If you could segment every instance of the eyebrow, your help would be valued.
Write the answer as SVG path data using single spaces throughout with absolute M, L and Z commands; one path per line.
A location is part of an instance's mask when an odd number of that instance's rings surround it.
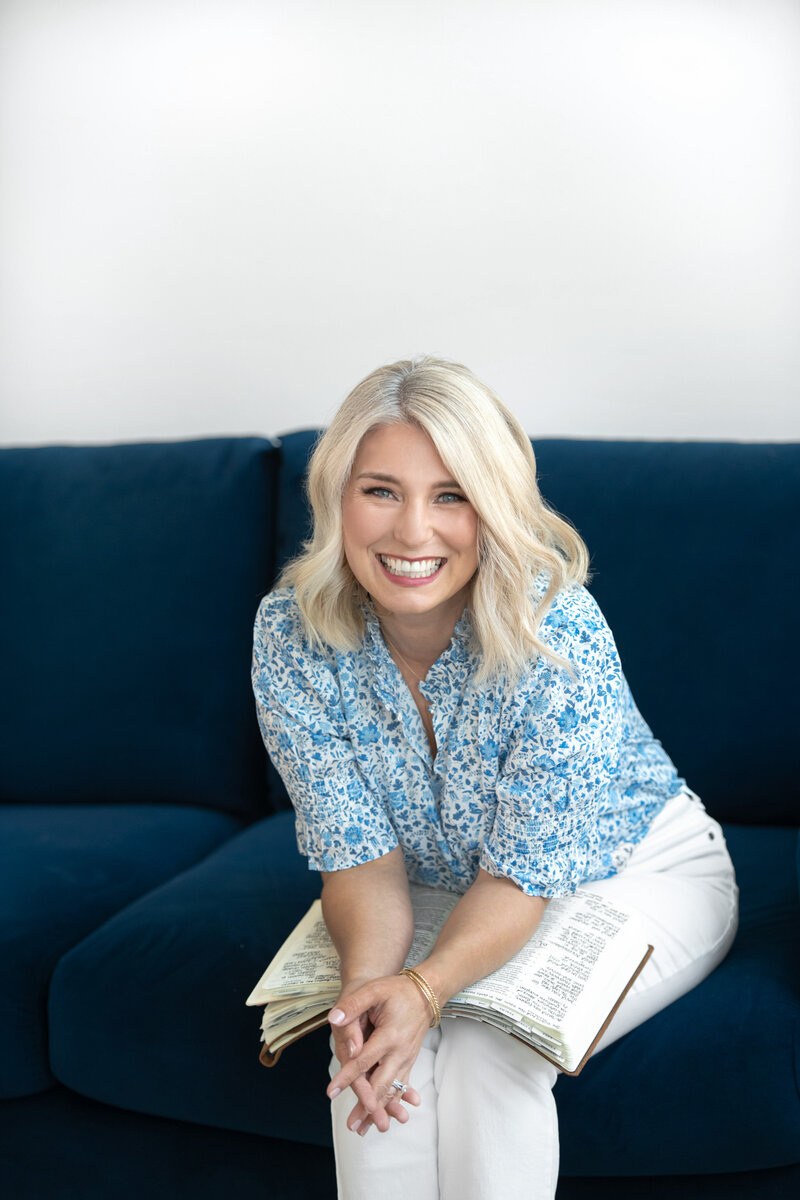
M 374 479 L 398 485 L 402 482 L 392 475 L 376 472 L 362 472 L 356 479 Z M 459 484 L 450 479 L 435 483 L 432 489 L 445 488 L 452 488 L 462 490 Z

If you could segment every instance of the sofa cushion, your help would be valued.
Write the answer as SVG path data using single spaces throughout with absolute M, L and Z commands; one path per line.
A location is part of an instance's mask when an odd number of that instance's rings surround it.
M 0 1172 L 5 1200 L 193 1200 L 217 1200 L 229 1196 L 238 1200 L 329 1200 L 337 1194 L 332 1150 L 240 1133 L 132 1113 L 85 1099 L 59 1086 L 36 1096 L 0 1103 Z
M 49 1069 L 46 1000 L 51 972 L 58 958 L 124 905 L 201 858 L 242 825 L 231 815 L 185 806 L 67 805 L 43 806 L 0 806 L 0 1002 L 0 1097 L 27 1095 L 54 1083 Z
M 323 1031 L 289 1048 L 270 1071 L 257 1065 L 259 1011 L 242 1005 L 275 950 L 317 892 L 320 884 L 296 853 L 291 815 L 283 814 L 264 821 L 237 836 L 196 867 L 129 907 L 63 959 L 53 978 L 51 993 L 52 1063 L 57 1078 L 82 1094 L 123 1107 L 185 1120 L 323 1144 L 331 1139 L 324 1091 L 328 1053 Z M 747 828 L 727 831 L 743 894 L 740 933 L 727 961 L 697 989 L 592 1060 L 578 1079 L 560 1079 L 556 1094 L 562 1114 L 563 1171 L 572 1175 L 753 1170 L 800 1160 L 800 1118 L 794 1050 L 800 1010 L 800 929 L 794 867 L 795 830 Z
M 800 444 L 606 442 L 545 440 L 535 442 L 541 490 L 551 504 L 575 524 L 590 547 L 594 576 L 590 587 L 610 622 L 637 705 L 680 771 L 718 820 L 758 824 L 800 824 L 794 731 L 795 689 L 800 670 L 800 640 L 787 635 L 787 615 L 800 591 Z
M 562 1077 L 555 1086 L 562 1131 L 562 1172 L 566 1175 L 620 1175 L 687 1174 L 755 1170 L 800 1162 L 800 917 L 795 866 L 796 829 L 725 826 L 724 830 L 740 888 L 740 926 L 730 955 L 700 986 L 591 1059 L 577 1079 Z
M 236 1132 L 141 1115 L 94 1102 L 60 1087 L 23 1099 L 0 1102 L 0 1159 L 6 1194 L 14 1200 L 91 1200 L 185 1200 L 216 1200 L 229 1194 L 239 1200 L 330 1200 L 337 1194 L 332 1150 Z M 696 1176 L 559 1178 L 557 1200 L 793 1200 L 800 1194 L 800 1164 L 756 1172 Z
M 260 438 L 213 438 L 199 441 L 115 446 L 20 448 L 0 451 L 0 569 L 0 630 L 4 685 L 0 693 L 0 728 L 5 736 L 0 763 L 0 800 L 11 803 L 151 803 L 204 805 L 259 817 L 268 811 L 263 750 L 257 727 L 249 679 L 253 619 L 260 600 L 272 582 L 277 449 Z
M 309 457 L 322 431 L 317 429 L 308 429 L 289 433 L 281 436 L 278 442 L 280 453 L 279 484 L 279 507 L 280 519 L 277 534 L 277 570 L 281 569 L 291 557 L 298 553 L 303 543 L 311 534 L 311 524 L 310 511 L 304 491 Z
M 273 954 L 320 891 L 320 875 L 308 870 L 296 847 L 293 816 L 288 813 L 267 818 L 234 837 L 201 863 L 125 909 L 61 960 L 53 976 L 50 995 L 51 1065 L 56 1078 L 77 1092 L 120 1107 L 225 1128 L 323 1144 L 331 1140 L 324 1092 L 328 1055 L 322 1030 L 294 1046 L 273 1070 L 259 1065 L 261 1009 L 245 1007 L 245 1001 Z

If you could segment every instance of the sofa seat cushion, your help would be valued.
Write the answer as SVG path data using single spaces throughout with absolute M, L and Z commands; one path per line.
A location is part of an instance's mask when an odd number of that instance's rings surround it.
M 46 999 L 52 970 L 59 958 L 126 904 L 198 860 L 242 826 L 232 815 L 186 806 L 60 805 L 0 806 L 0 971 L 4 980 L 0 993 L 0 1027 L 3 1043 L 0 1055 L 0 1097 L 22 1096 L 50 1087 L 54 1081 L 48 1066 Z
M 130 906 L 65 957 L 54 976 L 51 993 L 52 1063 L 57 1078 L 85 1095 L 126 1108 L 184 1120 L 322 1144 L 331 1140 L 325 1087 L 328 1053 L 324 1031 L 289 1048 L 274 1069 L 266 1070 L 257 1063 L 260 1010 L 244 1008 L 244 1001 L 277 947 L 319 891 L 319 881 L 296 852 L 291 814 L 282 814 L 253 825 L 189 871 Z M 555 1088 L 562 1118 L 562 1168 L 565 1174 L 647 1174 L 753 1170 L 800 1160 L 800 1113 L 797 1090 L 795 1040 L 800 1018 L 800 930 L 795 869 L 795 831 L 776 828 L 728 828 L 742 894 L 740 931 L 727 961 L 697 989 L 592 1060 L 578 1079 L 561 1079 Z
M 331 1137 L 325 1098 L 328 1055 L 323 1031 L 294 1045 L 274 1069 L 265 1069 L 259 1062 L 261 1009 L 245 1007 L 246 999 L 274 953 L 320 891 L 320 876 L 309 870 L 296 848 L 293 813 L 266 818 L 239 834 L 198 865 L 129 906 L 63 958 L 53 976 L 50 997 L 51 1066 L 59 1080 L 77 1092 L 122 1108 L 230 1129 L 328 1145 Z
M 756 1170 L 800 1162 L 800 921 L 796 869 L 797 829 L 723 826 L 740 888 L 740 925 L 728 958 L 697 988 L 591 1059 L 578 1079 L 562 1077 L 555 1086 L 562 1133 L 562 1172 L 566 1175 L 640 1175 L 685 1174 Z

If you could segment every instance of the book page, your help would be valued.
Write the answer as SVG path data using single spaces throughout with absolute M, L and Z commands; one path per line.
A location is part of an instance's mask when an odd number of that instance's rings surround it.
M 601 994 L 609 981 L 619 982 L 619 969 L 630 958 L 632 971 L 640 958 L 644 939 L 633 914 L 595 892 L 584 891 L 551 901 L 531 939 L 509 962 L 489 976 L 467 987 L 449 1002 L 453 1006 L 479 1003 L 483 1007 L 499 1007 L 524 1025 L 536 1024 L 546 1030 L 562 1031 L 570 1014 L 576 1010 L 587 988 L 591 988 L 593 1010 L 604 1002 Z
M 317 900 L 274 957 L 246 1002 L 247 1006 L 261 1004 L 273 999 L 314 994 L 321 991 L 326 992 L 333 986 L 337 993 L 340 979 L 340 961 L 329 935 L 322 915 L 321 902 Z

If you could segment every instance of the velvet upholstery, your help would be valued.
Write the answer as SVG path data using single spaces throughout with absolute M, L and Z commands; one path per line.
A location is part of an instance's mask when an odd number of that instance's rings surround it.
M 797 777 L 793 732 L 796 721 L 796 690 L 800 676 L 800 640 L 788 634 L 786 619 L 800 593 L 800 555 L 790 548 L 798 543 L 796 523 L 800 507 L 800 444 L 581 442 L 544 440 L 535 442 L 540 488 L 550 504 L 574 523 L 591 549 L 593 574 L 591 587 L 615 634 L 627 678 L 642 713 L 707 808 L 721 822 L 796 824 L 798 820 Z
M 268 810 L 262 748 L 248 690 L 253 616 L 272 579 L 276 449 L 263 438 L 223 439 L 137 445 L 23 448 L 0 451 L 0 553 L 4 582 L 0 595 L 0 633 L 4 674 L 14 685 L 0 690 L 0 728 L 5 736 L 0 761 L 0 797 L 15 803 L 186 803 L 257 816 Z
M 329 1053 L 322 1033 L 303 1040 L 269 1071 L 259 1063 L 260 1010 L 243 1004 L 274 953 L 320 891 L 320 879 L 297 854 L 292 813 L 283 813 L 251 825 L 199 863 L 124 909 L 60 960 L 53 977 L 50 998 L 51 1063 L 58 1080 L 82 1094 L 120 1107 L 208 1125 L 289 1138 L 298 1136 L 298 1113 L 303 1112 L 302 1139 L 320 1144 L 330 1143 L 329 1119 L 323 1097 Z
M 324 1030 L 290 1048 L 270 1072 L 257 1064 L 259 1012 L 243 1003 L 268 960 L 320 887 L 297 852 L 287 799 L 261 748 L 249 683 L 251 624 L 261 597 L 309 530 L 302 483 L 315 431 L 297 431 L 280 439 L 232 438 L 133 446 L 0 449 L 0 652 L 6 683 L 0 694 L 0 1094 L 0 1181 L 13 1199 L 192 1196 L 196 1200 L 333 1196 L 334 1189 L 325 1083 L 328 1049 Z M 722 1200 L 784 1200 L 800 1187 L 800 928 L 798 904 L 800 804 L 793 746 L 798 651 L 792 623 L 797 585 L 800 446 L 543 441 L 535 443 L 543 493 L 584 534 L 592 551 L 594 592 L 609 618 L 635 698 L 680 769 L 724 826 L 741 887 L 741 928 L 727 961 L 698 988 L 593 1059 L 579 1078 L 557 1082 L 563 1158 L 558 1200 Z
M 86 1200 L 91 1196 L 103 1200 L 173 1200 L 217 1200 L 230 1194 L 236 1200 L 335 1200 L 335 1181 L 332 1149 L 131 1113 L 84 1098 L 62 1087 L 20 1100 L 0 1101 L 0 1159 L 6 1194 L 14 1200 Z M 740 1200 L 795 1200 L 800 1191 L 800 1164 L 761 1171 L 712 1175 L 590 1178 L 560 1177 L 556 1200 Z
M 62 1087 L 35 1096 L 0 1102 L 0 1179 L 5 1200 L 143 1200 L 264 1200 L 333 1199 L 336 1195 L 333 1152 L 326 1148 L 135 1113 L 92 1101 Z
M 700 1174 L 751 1170 L 800 1161 L 800 1065 L 797 1054 L 800 1029 L 800 905 L 793 867 L 797 832 L 792 829 L 725 825 L 724 830 L 741 891 L 739 931 L 728 957 L 702 984 L 590 1060 L 578 1079 L 560 1078 L 555 1091 L 562 1131 L 562 1169 L 566 1175 Z
M 179 805 L 92 805 L 0 805 L 0 1010 L 3 1047 L 0 1057 L 0 1097 L 21 1096 L 50 1086 L 55 1082 L 50 1069 L 47 1023 L 47 996 L 51 973 L 59 958 L 120 909 L 203 857 L 242 826 L 230 813 Z
M 52 1063 L 59 1080 L 82 1094 L 128 1109 L 155 1112 L 170 1118 L 268 1135 L 293 1136 L 298 1106 L 304 1110 L 304 1141 L 330 1145 L 329 1117 L 323 1091 L 329 1054 L 326 1038 L 320 1033 L 288 1049 L 276 1066 L 268 1071 L 256 1064 L 258 1013 L 241 1005 L 279 944 L 279 930 L 291 928 L 320 889 L 318 879 L 294 852 L 293 820 L 288 813 L 259 822 L 221 847 L 203 861 L 123 911 L 60 960 L 51 991 Z M 748 1170 L 794 1161 L 800 1154 L 800 1111 L 796 1099 L 799 1082 L 794 1054 L 800 991 L 800 911 L 795 873 L 795 830 L 729 826 L 725 829 L 743 895 L 739 933 L 728 959 L 702 985 L 591 1060 L 578 1079 L 560 1078 L 555 1089 L 561 1117 L 563 1170 L 570 1175 L 631 1174 Z M 740 1010 L 727 998 L 747 993 L 771 1018 L 741 1045 L 743 1026 Z M 759 1111 L 760 1136 L 752 1143 L 752 1097 L 764 1077 L 771 1079 Z M 212 969 L 202 954 L 213 929 L 215 957 Z M 158 1034 L 162 1022 L 174 1032 L 167 1046 Z M 156 1065 L 145 1050 L 160 1043 L 162 1055 Z M 140 982 L 134 992 L 124 986 L 132 971 Z M 158 1100 L 151 1094 L 154 1074 L 158 1077 Z M 714 1070 L 698 1071 L 697 1063 L 705 1060 Z M 617 1095 L 613 1107 L 605 1101 L 610 1089 Z

